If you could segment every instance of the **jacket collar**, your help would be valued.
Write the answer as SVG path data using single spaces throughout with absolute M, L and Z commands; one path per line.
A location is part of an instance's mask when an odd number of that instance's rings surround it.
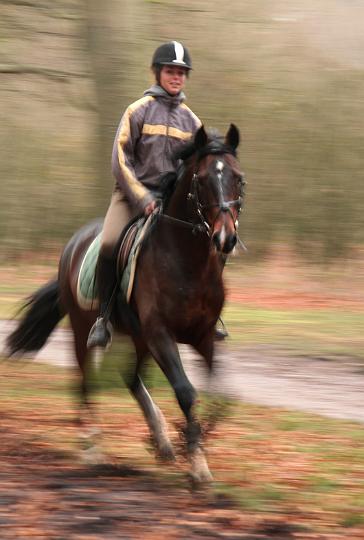
M 162 99 L 164 101 L 176 106 L 183 102 L 187 96 L 181 91 L 178 95 L 172 96 L 165 91 L 161 86 L 155 84 L 145 91 L 143 95 L 146 96 L 151 96 Z

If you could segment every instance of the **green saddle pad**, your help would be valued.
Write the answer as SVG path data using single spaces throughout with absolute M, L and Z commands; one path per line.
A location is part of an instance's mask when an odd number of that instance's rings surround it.
M 98 294 L 95 273 L 100 246 L 101 236 L 101 232 L 93 241 L 90 245 L 85 255 L 79 272 L 77 288 L 77 299 L 79 304 L 83 309 L 88 310 L 97 309 L 98 305 Z
M 93 241 L 90 245 L 85 255 L 79 272 L 77 288 L 77 299 L 80 307 L 86 310 L 98 309 L 98 293 L 96 279 L 96 267 L 100 248 L 101 232 Z M 148 224 L 142 218 L 137 223 L 138 230 L 133 244 L 128 257 L 128 261 L 120 281 L 120 290 L 125 299 L 129 302 L 134 275 L 135 264 L 141 242 Z

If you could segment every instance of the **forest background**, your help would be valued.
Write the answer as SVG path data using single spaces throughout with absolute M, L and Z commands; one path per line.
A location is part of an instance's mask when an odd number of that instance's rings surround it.
M 242 137 L 239 157 L 248 182 L 245 210 L 242 215 L 240 233 L 248 247 L 251 261 L 267 254 L 278 245 L 283 245 L 308 260 L 319 262 L 356 257 L 364 240 L 364 185 L 362 181 L 364 35 L 361 28 L 364 12 L 364 4 L 355 0 L 272 0 L 234 0 L 223 6 L 215 0 L 107 0 L 55 0 L 2 0 L 0 22 L 1 119 L 0 124 L 0 233 L 1 261 L 7 261 L 25 252 L 57 250 L 74 231 L 87 220 L 105 214 L 113 183 L 109 162 L 113 138 L 122 113 L 128 104 L 137 99 L 153 81 L 149 68 L 153 51 L 161 42 L 173 39 L 182 41 L 191 51 L 194 68 L 187 87 L 188 104 L 207 126 L 217 128 L 224 134 L 231 121 L 239 127 Z
M 195 66 L 187 85 L 187 103 L 206 125 L 225 133 L 231 121 L 239 127 L 243 139 L 238 154 L 248 183 L 239 232 L 249 252 L 230 258 L 224 273 L 228 292 L 223 318 L 231 336 L 225 343 L 229 356 L 225 371 L 241 387 L 245 401 L 255 360 L 254 402 L 270 394 L 273 379 L 278 389 L 270 408 L 244 403 L 222 426 L 209 447 L 209 461 L 221 493 L 237 501 L 243 512 L 203 506 L 196 512 L 196 499 L 183 498 L 175 475 L 165 472 L 167 491 L 163 491 L 164 525 L 160 518 L 159 480 L 151 485 L 147 475 L 120 478 L 118 468 L 115 476 L 79 478 L 74 457 L 77 434 L 69 388 L 73 371 L 45 365 L 1 362 L 2 445 L 0 454 L 5 505 L 0 517 L 8 534 L 69 537 L 80 532 L 74 515 L 90 516 L 80 527 L 97 527 L 102 537 L 129 522 L 134 526 L 178 527 L 179 520 L 203 531 L 252 531 L 285 531 L 289 537 L 314 537 L 355 540 L 364 538 L 363 427 L 278 408 L 303 406 L 326 412 L 330 406 L 341 412 L 363 409 L 359 388 L 363 379 L 364 233 L 363 136 L 364 114 L 364 3 L 357 0 L 187 0 L 0 0 L 0 320 L 5 338 L 8 323 L 25 297 L 54 275 L 62 245 L 86 221 L 105 214 L 113 185 L 110 163 L 113 138 L 122 113 L 153 81 L 149 63 L 157 45 L 175 38 L 189 47 Z M 125 395 L 121 406 L 118 371 L 119 350 L 102 364 L 100 410 L 108 452 L 136 470 L 156 466 L 144 449 L 145 427 Z M 160 398 L 172 426 L 176 417 L 168 395 Z M 65 331 L 59 328 L 58 353 L 64 357 Z M 287 397 L 289 383 L 295 403 L 279 403 L 277 396 Z M 165 527 L 159 536 L 170 537 Z

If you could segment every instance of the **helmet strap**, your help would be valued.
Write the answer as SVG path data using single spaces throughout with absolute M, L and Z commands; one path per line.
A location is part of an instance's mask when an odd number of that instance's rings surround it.
M 152 67 L 153 74 L 154 72 L 155 79 L 158 85 L 160 85 L 160 74 L 162 67 L 161 65 L 156 65 Z

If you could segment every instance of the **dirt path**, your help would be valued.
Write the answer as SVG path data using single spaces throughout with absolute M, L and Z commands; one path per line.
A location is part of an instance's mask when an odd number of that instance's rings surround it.
M 0 536 L 2 540 L 20 540 L 28 538 L 39 540 L 162 540 L 218 539 L 225 540 L 342 540 L 359 540 L 363 537 L 347 530 L 342 534 L 323 534 L 312 532 L 311 527 L 300 525 L 300 513 L 287 515 L 276 515 L 239 510 L 228 494 L 214 494 L 214 490 L 205 492 L 190 492 L 188 482 L 175 474 L 163 477 L 155 470 L 134 468 L 123 464 L 102 466 L 80 466 L 77 457 L 65 454 L 45 442 L 43 437 L 30 437 L 26 430 L 20 428 L 15 419 L 4 414 L 1 421 L 0 476 Z M 42 429 L 57 427 L 57 420 L 35 417 Z M 66 427 L 58 425 L 59 430 Z
M 248 402 L 316 413 L 334 418 L 349 419 L 364 423 L 364 365 L 355 359 L 341 357 L 339 361 L 290 355 L 288 352 L 270 347 L 236 348 L 226 343 L 218 346 L 218 376 L 213 385 L 223 393 Z M 68 367 L 73 366 L 71 337 L 68 330 L 58 329 L 51 337 L 48 344 L 36 357 L 36 361 L 49 363 L 60 366 Z M 207 387 L 204 370 L 195 354 L 186 347 L 180 347 L 186 369 L 194 385 L 199 389 Z M 0 348 L 3 347 L 4 336 L 8 333 L 12 323 L 8 321 L 0 321 Z

